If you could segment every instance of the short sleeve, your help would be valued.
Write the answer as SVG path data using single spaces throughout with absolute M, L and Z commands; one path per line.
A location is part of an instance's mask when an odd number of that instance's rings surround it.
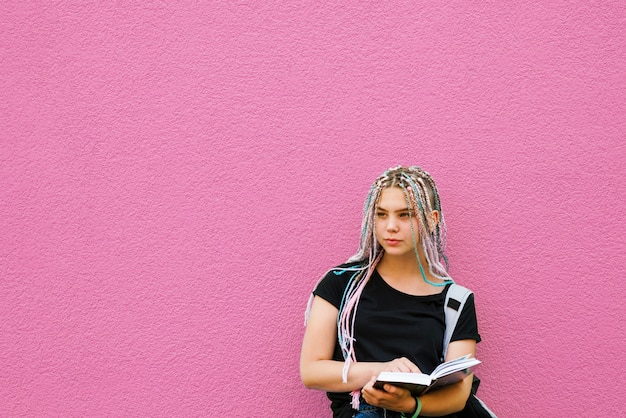
M 344 293 L 350 279 L 354 273 L 354 271 L 347 271 L 337 268 L 329 271 L 318 284 L 313 292 L 314 295 L 322 298 L 330 303 L 338 309 L 340 308 Z
M 466 340 L 467 339 L 475 340 L 477 343 L 481 341 L 481 338 L 478 332 L 477 318 L 475 308 L 474 296 L 472 293 L 468 298 L 465 303 L 454 332 L 450 341 Z

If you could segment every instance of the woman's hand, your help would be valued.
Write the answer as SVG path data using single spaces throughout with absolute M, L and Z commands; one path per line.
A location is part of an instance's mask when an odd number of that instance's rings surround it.
M 368 404 L 400 412 L 409 412 L 414 410 L 415 405 L 415 401 L 408 390 L 389 384 L 384 384 L 384 390 L 380 390 L 373 387 L 377 377 L 373 376 L 370 380 L 362 389 L 362 394 L 364 399 Z M 402 357 L 383 364 L 382 371 L 393 372 L 406 372 L 421 373 L 419 367 L 405 357 Z
M 399 412 L 412 412 L 415 408 L 415 401 L 410 392 L 406 389 L 389 384 L 384 384 L 384 390 L 379 390 L 373 387 L 377 377 L 373 377 L 363 388 L 361 392 L 364 400 L 371 405 Z
M 419 367 L 405 357 L 400 357 L 402 358 L 397 358 L 389 362 L 385 363 L 384 367 L 382 371 L 391 372 L 406 372 L 421 373 Z

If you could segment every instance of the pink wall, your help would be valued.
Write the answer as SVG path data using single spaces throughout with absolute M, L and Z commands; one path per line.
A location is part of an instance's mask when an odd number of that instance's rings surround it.
M 218 416 L 329 417 L 323 393 L 303 389 L 297 373 L 303 314 L 308 293 L 324 270 L 355 252 L 362 202 L 372 179 L 392 164 L 421 164 L 439 180 L 450 233 L 449 251 L 455 280 L 476 290 L 482 342 L 479 349 L 482 397 L 503 417 L 623 416 L 624 325 L 626 225 L 622 219 L 626 197 L 626 39 L 623 34 L 626 9 L 622 1 L 449 2 L 293 3 L 224 1 L 172 6 L 165 2 L 107 5 L 90 2 L 2 2 L 0 25 L 0 416 Z

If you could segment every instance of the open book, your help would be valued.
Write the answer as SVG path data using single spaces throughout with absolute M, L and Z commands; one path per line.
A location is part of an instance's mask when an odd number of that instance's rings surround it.
M 414 396 L 419 396 L 427 392 L 459 381 L 466 377 L 481 362 L 468 354 L 468 355 L 440 364 L 430 375 L 418 373 L 404 372 L 381 372 L 377 378 L 374 387 L 383 391 L 383 384 L 390 384 L 405 388 L 410 390 Z

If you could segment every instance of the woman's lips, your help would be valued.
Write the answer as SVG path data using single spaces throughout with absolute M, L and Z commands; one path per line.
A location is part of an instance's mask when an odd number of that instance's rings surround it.
M 388 245 L 393 246 L 398 245 L 401 241 L 397 239 L 385 239 L 385 241 Z

